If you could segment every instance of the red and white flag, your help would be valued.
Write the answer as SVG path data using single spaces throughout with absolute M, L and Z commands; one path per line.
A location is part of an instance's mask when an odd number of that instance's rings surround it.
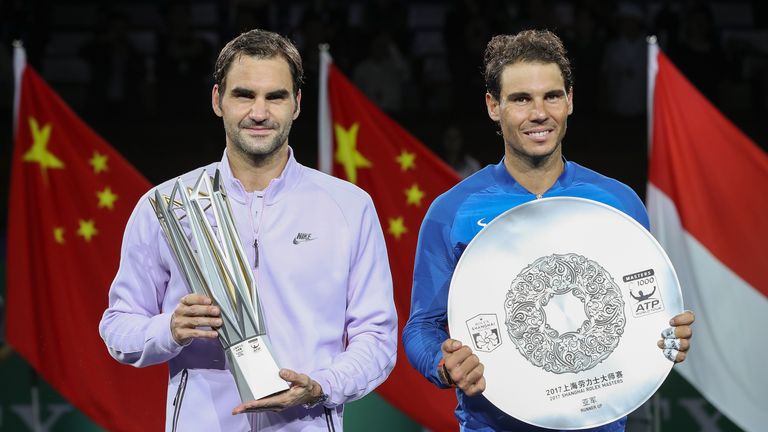
M 677 69 L 654 43 L 649 48 L 649 118 L 650 161 L 647 203 L 653 234 L 664 247 L 677 271 L 682 287 L 685 306 L 697 313 L 692 348 L 685 363 L 675 367 L 703 396 L 741 428 L 750 431 L 763 431 L 768 423 L 768 374 L 765 369 L 768 356 L 768 194 L 768 155 L 719 112 Z
M 139 369 L 123 365 L 111 358 L 98 332 L 98 324 L 107 305 L 109 287 L 118 267 L 123 230 L 134 205 L 150 184 L 137 170 L 81 120 L 26 62 L 23 48 L 15 47 L 14 62 L 16 81 L 14 108 L 14 148 L 12 159 L 8 229 L 7 340 L 16 351 L 60 394 L 101 427 L 116 431 L 162 430 L 168 374 L 165 365 Z
M 394 286 L 394 298 L 399 320 L 398 339 L 409 316 L 415 252 L 419 229 L 424 216 L 433 199 L 457 183 L 460 177 L 437 156 L 379 109 L 334 66 L 328 53 L 323 51 L 321 57 L 319 128 L 320 134 L 320 167 L 323 171 L 357 184 L 371 195 L 376 207 L 385 236 Z M 456 405 L 454 390 L 440 390 L 428 381 L 409 365 L 401 345 L 399 347 L 396 367 L 389 378 L 376 390 L 383 398 L 423 426 L 435 431 L 458 430 L 458 425 L 453 413 Z

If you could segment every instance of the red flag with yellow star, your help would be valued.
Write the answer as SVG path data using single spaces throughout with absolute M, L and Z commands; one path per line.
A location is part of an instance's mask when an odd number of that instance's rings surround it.
M 327 83 L 327 87 L 321 87 L 320 105 L 320 169 L 356 184 L 368 192 L 374 201 L 386 239 L 394 286 L 394 298 L 399 320 L 399 336 L 409 316 L 415 252 L 420 225 L 432 200 L 459 182 L 459 175 L 420 142 L 380 110 L 368 99 L 331 63 L 329 53 L 323 52 L 321 56 L 321 83 Z M 397 364 L 391 375 L 377 390 L 380 395 L 420 424 L 434 431 L 457 430 L 458 426 L 453 414 L 457 399 L 453 391 L 441 391 L 429 382 L 410 366 L 399 343 Z
M 16 72 L 15 141 L 12 162 L 8 234 L 7 341 L 59 393 L 99 425 L 109 430 L 163 430 L 167 375 L 166 367 L 135 369 L 121 365 L 111 358 L 98 332 L 98 324 L 107 304 L 109 287 L 118 267 L 122 234 L 135 203 L 150 186 L 149 182 L 77 116 L 25 61 L 23 49 L 16 46 L 14 67 Z

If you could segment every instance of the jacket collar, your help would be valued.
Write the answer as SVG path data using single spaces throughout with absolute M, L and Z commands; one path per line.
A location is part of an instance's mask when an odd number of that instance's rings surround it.
M 504 157 L 500 162 L 493 167 L 493 175 L 498 185 L 506 192 L 518 194 L 532 194 L 526 189 L 515 180 L 507 170 L 504 164 Z M 573 183 L 574 171 L 574 164 L 568 161 L 563 157 L 564 166 L 563 171 L 551 188 L 546 191 L 545 194 L 551 192 L 556 191 L 569 186 Z
M 279 176 L 271 180 L 264 192 L 263 198 L 266 205 L 271 205 L 277 202 L 291 189 L 296 185 L 301 177 L 301 165 L 295 160 L 292 148 L 288 145 L 288 160 L 283 170 Z M 228 159 L 227 153 L 225 148 L 219 168 L 224 186 L 229 197 L 241 203 L 247 203 L 249 194 L 245 189 L 240 180 L 235 177 L 231 169 Z

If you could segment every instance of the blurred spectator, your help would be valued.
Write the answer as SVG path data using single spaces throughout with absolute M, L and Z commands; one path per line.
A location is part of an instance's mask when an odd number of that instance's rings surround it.
M 678 43 L 669 47 L 670 56 L 681 71 L 706 97 L 713 101 L 717 101 L 718 89 L 718 83 L 724 78 L 726 61 L 725 56 L 720 46 L 720 38 L 715 28 L 713 17 L 708 5 L 697 2 L 689 5 L 683 14 L 682 29 Z
M 410 54 L 409 50 L 411 46 L 411 31 L 408 20 L 408 9 L 407 2 L 400 0 L 370 0 L 364 2 L 363 24 L 369 31 L 369 39 L 373 39 L 383 32 L 388 33 L 389 37 L 401 53 L 407 56 Z
M 520 30 L 529 29 L 555 29 L 559 27 L 559 23 L 556 16 L 553 12 L 553 2 L 550 0 L 527 0 L 522 3 L 521 17 L 522 21 Z
M 246 1 L 232 1 L 235 3 L 234 10 L 234 25 L 235 35 L 257 28 L 275 31 L 277 26 L 276 19 L 278 12 L 276 3 L 268 0 L 248 0 Z
M 611 39 L 616 36 L 616 31 L 613 27 L 618 5 L 617 0 L 581 0 L 578 4 L 579 8 L 588 10 L 595 19 L 599 26 L 607 29 L 606 38 Z
M 585 5 L 580 5 L 574 12 L 573 25 L 563 38 L 572 66 L 574 81 L 577 89 L 574 96 L 575 104 L 573 115 L 569 118 L 568 129 L 569 140 L 579 143 L 568 152 L 571 158 L 575 153 L 588 150 L 597 144 L 592 137 L 596 126 L 601 127 L 602 118 L 598 114 L 600 109 L 604 109 L 604 104 L 596 95 L 600 94 L 601 82 L 601 70 L 606 42 L 606 28 L 599 21 L 593 10 Z
M 654 22 L 655 31 L 654 32 L 657 37 L 659 45 L 662 50 L 668 51 L 670 47 L 674 47 L 678 45 L 680 29 L 680 14 L 678 8 L 678 4 L 672 0 L 665 0 L 661 9 L 659 9 L 655 17 Z
M 308 78 L 317 76 L 319 65 L 319 44 L 329 43 L 335 64 L 344 70 L 348 65 L 348 51 L 345 47 L 348 41 L 338 40 L 337 36 L 339 28 L 345 25 L 340 21 L 345 18 L 342 9 L 336 9 L 340 6 L 332 2 L 320 1 L 312 6 L 308 5 L 304 8 L 299 26 L 291 31 L 291 38 L 299 50 L 304 63 L 305 74 Z M 311 85 L 314 80 L 310 78 L 306 82 Z M 356 42 L 365 43 L 364 38 Z
M 579 94 L 588 95 L 598 95 L 600 86 L 600 74 L 605 47 L 605 29 L 598 25 L 597 18 L 589 8 L 579 7 L 575 13 L 573 28 L 564 39 L 571 59 L 574 76 L 574 81 L 578 84 Z M 577 98 L 578 102 L 578 110 L 575 115 L 586 114 L 591 115 L 597 111 L 598 105 L 598 99 L 594 97 Z
M 645 113 L 647 62 L 647 46 L 644 29 L 644 14 L 640 7 L 633 3 L 620 3 L 616 15 L 616 22 L 618 33 L 618 37 L 607 44 L 603 61 L 602 76 L 603 89 L 605 98 L 599 98 L 606 101 L 608 112 L 623 117 L 639 116 Z
M 210 92 L 209 78 L 211 74 L 210 65 L 212 61 L 212 48 L 208 41 L 196 34 L 192 26 L 189 5 L 185 2 L 175 2 L 169 6 L 167 27 L 159 37 L 159 44 L 155 60 L 160 106 L 177 106 L 181 104 L 186 107 L 201 106 L 193 101 L 199 101 L 202 94 Z M 209 108 L 205 107 L 206 114 Z
M 371 42 L 367 57 L 354 68 L 353 81 L 378 107 L 389 113 L 399 113 L 403 107 L 402 92 L 403 85 L 410 79 L 411 71 L 409 66 L 388 33 L 382 31 Z
M 302 20 L 300 28 L 295 31 L 292 38 L 300 52 L 305 64 L 305 70 L 306 76 L 316 76 L 319 65 L 319 51 L 318 46 L 322 43 L 327 43 L 329 38 L 328 29 L 321 16 L 313 11 L 306 11 Z
M 5 0 L 0 2 L 0 40 L 10 51 L 10 43 L 14 40 L 19 40 L 23 42 L 27 58 L 27 62 L 41 72 L 45 72 L 42 67 L 46 48 L 50 39 L 52 0 Z
M 478 94 L 484 94 L 485 86 L 480 67 L 486 44 L 493 35 L 483 7 L 484 3 L 471 0 L 455 0 L 447 14 L 443 35 L 446 46 L 446 53 L 453 84 L 454 101 L 451 111 L 464 111 L 463 115 L 473 114 L 477 119 L 486 120 L 487 116 L 485 112 L 475 109 L 475 103 Z M 424 77 L 424 81 L 429 81 L 429 77 Z
M 480 163 L 468 153 L 464 144 L 463 136 L 461 130 L 455 126 L 450 126 L 443 132 L 442 143 L 442 147 L 444 160 L 463 178 L 465 178 L 477 171 L 481 168 Z
M 13 100 L 14 78 L 13 63 L 12 59 L 13 55 L 12 52 L 13 48 L 11 43 L 4 43 L 7 41 L 3 41 L 2 45 L 0 45 L 0 113 L 5 114 L 10 114 L 12 110 Z M 9 134 L 5 135 L 10 138 Z
M 80 54 L 89 65 L 91 78 L 88 87 L 88 100 L 89 110 L 94 116 L 107 115 L 111 117 L 128 113 L 135 115 L 141 111 L 135 109 L 140 105 L 143 86 L 146 82 L 146 72 L 145 59 L 129 38 L 127 16 L 117 11 L 109 10 L 101 10 L 105 16 L 98 20 L 99 26 L 96 30 L 94 36 L 81 47 Z

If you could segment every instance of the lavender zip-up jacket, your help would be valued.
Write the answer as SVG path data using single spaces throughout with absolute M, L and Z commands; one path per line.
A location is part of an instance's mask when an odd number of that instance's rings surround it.
M 220 170 L 242 242 L 254 272 L 269 334 L 279 365 L 306 374 L 319 383 L 329 399 L 315 408 L 294 407 L 283 411 L 233 416 L 230 411 L 241 402 L 219 341 L 198 339 L 182 347 L 171 337 L 170 318 L 181 297 L 190 293 L 148 200 L 149 192 L 140 199 L 127 225 L 123 241 L 120 266 L 109 293 L 109 305 L 98 328 L 112 356 L 120 362 L 138 367 L 168 362 L 170 373 L 166 411 L 166 430 L 171 430 L 174 414 L 174 400 L 184 368 L 189 372 L 181 406 L 176 408 L 177 431 L 330 431 L 330 421 L 340 432 L 343 404 L 364 396 L 384 381 L 396 363 L 397 319 L 392 294 L 392 282 L 382 230 L 370 197 L 358 187 L 296 163 L 291 149 L 287 165 L 279 178 L 273 179 L 260 198 L 257 193 L 247 193 L 232 173 L 225 153 L 223 160 L 181 176 L 187 186 L 192 186 L 203 168 L 212 176 L 216 168 Z M 162 195 L 170 195 L 175 179 L 159 185 Z

